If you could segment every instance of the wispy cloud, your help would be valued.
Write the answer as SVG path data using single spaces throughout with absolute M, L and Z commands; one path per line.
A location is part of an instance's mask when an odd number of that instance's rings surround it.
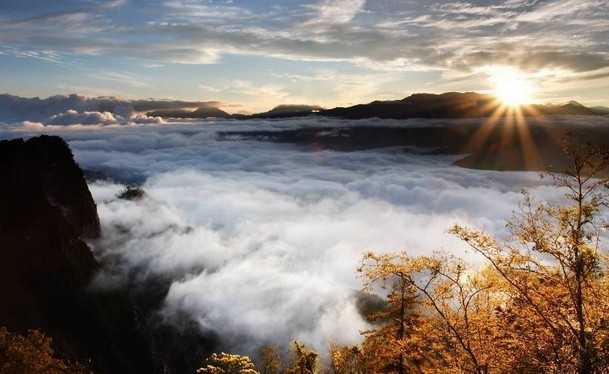
M 49 62 L 58 64 L 63 63 L 66 61 L 65 57 L 62 53 L 55 51 L 50 50 L 26 49 L 19 48 L 8 46 L 0 46 L 0 54 L 8 55 L 20 58 L 31 58 L 38 59 Z
M 305 24 L 311 25 L 324 26 L 334 24 L 341 24 L 351 21 L 364 7 L 366 3 L 366 0 L 321 0 L 317 3 L 309 6 L 310 8 L 315 10 L 316 12 L 315 16 Z

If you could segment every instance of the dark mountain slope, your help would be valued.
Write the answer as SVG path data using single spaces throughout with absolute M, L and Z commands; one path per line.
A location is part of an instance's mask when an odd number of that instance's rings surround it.
M 136 308 L 127 294 L 120 292 L 105 293 L 93 292 L 88 289 L 92 277 L 100 267 L 82 238 L 97 238 L 100 234 L 100 227 L 95 205 L 86 184 L 81 170 L 76 164 L 68 147 L 62 139 L 57 137 L 42 136 L 25 141 L 20 139 L 0 142 L 0 249 L 0 324 L 10 330 L 22 333 L 31 328 L 40 328 L 53 338 L 55 348 L 71 359 L 90 362 L 93 369 L 103 373 L 143 373 L 152 371 L 152 361 L 147 342 L 138 326 Z
M 379 118 L 388 119 L 431 118 L 466 118 L 489 117 L 497 114 L 502 115 L 510 115 L 510 109 L 506 109 L 501 102 L 491 95 L 470 92 L 464 93 L 450 92 L 437 95 L 424 93 L 414 94 L 401 100 L 389 101 L 375 101 L 368 104 L 361 104 L 344 108 L 342 107 L 319 111 L 319 115 L 349 119 Z M 594 111 L 580 104 L 570 102 L 564 105 L 523 105 L 518 108 L 523 116 L 530 117 L 545 115 L 598 115 Z
M 307 116 L 318 112 L 324 109 L 320 106 L 302 105 L 279 105 L 271 110 L 266 112 L 254 114 L 246 118 L 283 118 L 298 117 Z
M 148 116 L 152 116 L 154 117 L 158 116 L 166 118 L 202 118 L 200 119 L 209 118 L 227 118 L 232 117 L 228 113 L 218 108 L 209 106 L 203 106 L 193 111 L 185 109 L 162 109 L 153 111 L 146 113 Z

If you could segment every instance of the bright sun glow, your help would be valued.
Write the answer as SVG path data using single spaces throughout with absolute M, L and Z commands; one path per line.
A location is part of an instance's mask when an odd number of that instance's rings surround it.
M 521 81 L 507 81 L 497 86 L 495 93 L 504 104 L 509 105 L 521 105 L 530 103 L 530 98 L 531 86 L 527 82 Z
M 495 87 L 492 93 L 499 98 L 504 105 L 511 106 L 529 104 L 531 101 L 532 86 L 521 73 L 511 69 L 502 69 L 494 73 L 489 80 Z

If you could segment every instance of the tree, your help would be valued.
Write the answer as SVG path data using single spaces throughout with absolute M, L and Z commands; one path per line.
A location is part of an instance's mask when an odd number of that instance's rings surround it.
M 609 364 L 606 357 L 608 305 L 607 290 L 607 263 L 602 231 L 607 226 L 603 218 L 604 210 L 608 203 L 603 191 L 609 181 L 603 174 L 609 164 L 609 153 L 606 149 L 590 144 L 578 145 L 572 138 L 567 138 L 565 150 L 571 159 L 571 165 L 560 172 L 550 171 L 544 175 L 552 178 L 557 187 L 565 190 L 566 204 L 535 203 L 529 194 L 524 193 L 525 200 L 520 209 L 507 224 L 511 234 L 508 239 L 500 241 L 483 232 L 458 226 L 452 227 L 451 232 L 466 242 L 478 253 L 484 256 L 504 281 L 511 298 L 501 313 L 512 320 L 511 327 L 519 326 L 524 335 L 536 331 L 537 338 L 550 339 L 543 342 L 542 352 L 550 353 L 546 359 L 538 356 L 539 365 L 544 371 L 561 372 L 593 373 L 608 370 Z
M 269 347 L 263 347 L 260 352 L 261 364 L 261 374 L 278 374 L 281 372 L 282 364 L 281 358 L 277 346 L 271 346 Z
M 26 336 L 12 333 L 2 326 L 0 329 L 0 373 L 25 373 L 58 374 L 63 373 L 84 374 L 92 372 L 84 366 L 78 363 L 71 363 L 55 357 L 53 349 L 51 347 L 52 339 L 38 330 L 29 330 Z
M 362 349 L 357 345 L 349 346 L 338 346 L 332 343 L 330 346 L 330 355 L 332 371 L 335 374 L 368 374 L 372 372 L 367 364 L 367 360 L 363 353 Z
M 244 356 L 233 354 L 229 354 L 223 352 L 219 354 L 215 353 L 208 359 L 208 363 L 206 367 L 198 369 L 196 373 L 203 374 L 261 374 L 255 370 L 254 365 L 250 358 L 248 356 Z
M 293 356 L 293 361 L 292 365 L 285 370 L 286 374 L 315 374 L 317 369 L 317 365 L 319 357 L 319 354 L 313 350 L 309 348 L 304 344 L 294 340 L 292 352 Z
M 434 367 L 434 358 L 430 353 L 430 345 L 434 344 L 431 338 L 433 329 L 417 308 L 420 306 L 412 276 L 413 269 L 411 260 L 405 253 L 400 255 L 377 255 L 371 252 L 366 254 L 357 270 L 364 279 L 364 291 L 372 291 L 377 287 L 390 290 L 386 297 L 387 306 L 386 310 L 374 313 L 368 316 L 369 321 L 379 324 L 379 326 L 362 334 L 366 336 L 362 344 L 363 359 L 370 372 L 381 373 L 398 373 L 398 374 L 423 372 L 425 367 Z
M 431 256 L 410 257 L 407 253 L 377 255 L 371 252 L 365 255 L 358 270 L 369 278 L 365 285 L 368 290 L 373 281 L 393 279 L 393 291 L 388 298 L 391 309 L 387 314 L 392 320 L 391 324 L 375 331 L 371 343 L 378 348 L 381 341 L 387 342 L 383 349 L 399 352 L 400 368 L 391 372 L 405 373 L 418 372 L 449 366 L 459 368 L 468 372 L 486 373 L 493 353 L 490 342 L 493 337 L 492 322 L 494 309 L 502 299 L 502 295 L 493 289 L 493 278 L 486 272 L 479 273 L 469 272 L 467 264 L 460 259 L 438 251 Z M 405 304 L 412 311 L 406 314 Z M 417 311 L 415 307 L 422 308 L 422 314 Z

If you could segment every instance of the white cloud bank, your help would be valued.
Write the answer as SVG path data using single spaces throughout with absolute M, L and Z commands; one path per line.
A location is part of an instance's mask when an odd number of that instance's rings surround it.
M 105 96 L 97 97 L 87 97 L 75 94 L 65 95 L 57 95 L 42 99 L 37 97 L 33 98 L 26 98 L 8 94 L 0 94 L 0 126 L 23 123 L 57 126 L 80 125 L 114 125 L 137 124 L 160 124 L 165 122 L 159 117 L 151 117 L 144 114 L 145 112 L 163 109 L 178 109 L 189 108 L 194 109 L 207 106 L 215 107 L 221 103 L 211 101 L 204 102 L 198 101 L 189 101 L 162 99 L 129 100 L 118 97 Z
M 466 246 L 444 232 L 455 223 L 482 226 L 497 236 L 505 233 L 504 221 L 521 200 L 520 189 L 528 188 L 539 197 L 557 199 L 561 193 L 540 182 L 536 173 L 480 171 L 451 167 L 454 157 L 409 155 L 397 148 L 338 153 L 301 145 L 277 144 L 217 136 L 218 130 L 274 130 L 310 126 L 363 125 L 372 121 L 299 120 L 188 123 L 137 127 L 108 127 L 93 131 L 53 130 L 67 139 L 79 163 L 86 169 L 104 169 L 114 174 L 142 175 L 148 197 L 133 202 L 114 198 L 123 185 L 107 182 L 90 184 L 102 222 L 104 239 L 94 244 L 94 253 L 106 265 L 96 284 L 107 287 L 130 281 L 143 286 L 151 279 L 165 279 L 170 287 L 160 313 L 176 324 L 187 315 L 204 330 L 218 331 L 226 348 L 248 354 L 264 343 L 286 346 L 293 339 L 300 339 L 324 352 L 330 339 L 344 344 L 357 342 L 366 323 L 357 312 L 355 293 L 361 286 L 354 271 L 364 251 L 391 252 L 405 250 L 416 256 L 442 247 L 473 262 L 480 260 L 465 252 Z M 372 123 L 391 126 L 438 125 L 435 121 L 376 121 Z M 41 131 L 0 131 L 0 138 L 24 134 L 30 136 Z M 609 120 L 595 117 L 595 122 Z

